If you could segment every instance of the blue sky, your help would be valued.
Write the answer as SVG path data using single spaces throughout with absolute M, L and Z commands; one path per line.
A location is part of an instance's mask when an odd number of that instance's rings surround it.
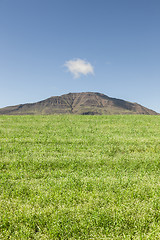
M 147 107 L 160 112 L 160 5 L 160 0 L 13 0 L 0 0 L 0 107 L 22 103 L 39 101 L 46 98 L 72 92 L 91 91 L 104 93 L 109 96 L 124 99 L 133 102 L 137 102 Z

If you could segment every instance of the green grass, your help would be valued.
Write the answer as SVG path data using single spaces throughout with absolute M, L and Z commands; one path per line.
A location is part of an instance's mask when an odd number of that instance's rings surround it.
M 0 239 L 24 240 L 33 239 L 60 239 L 64 240 L 71 239 L 142 239 L 160 239 L 160 116 L 62 116 L 0 116 Z

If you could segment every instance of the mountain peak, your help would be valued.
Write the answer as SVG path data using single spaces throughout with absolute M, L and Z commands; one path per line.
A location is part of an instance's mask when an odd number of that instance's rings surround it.
M 64 94 L 60 96 L 53 96 L 47 99 L 34 103 L 17 105 L 4 108 L 0 108 L 0 114 L 16 115 L 37 114 L 69 114 L 90 115 L 99 115 L 122 114 L 138 114 L 155 115 L 159 114 L 154 111 L 144 107 L 139 104 L 126 101 L 125 100 L 108 97 L 108 96 L 101 93 L 95 92 L 81 92 L 79 93 L 72 93 Z

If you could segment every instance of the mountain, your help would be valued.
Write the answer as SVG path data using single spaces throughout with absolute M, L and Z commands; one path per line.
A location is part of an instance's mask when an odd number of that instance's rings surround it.
M 25 115 L 29 114 L 33 115 L 38 114 L 36 115 L 61 114 L 69 114 L 92 115 L 100 115 L 105 114 L 103 115 L 118 114 L 138 114 L 155 115 L 159 114 L 154 111 L 144 107 L 136 103 L 133 103 L 119 99 L 109 97 L 103 94 L 95 92 L 83 92 L 81 93 L 71 93 L 60 96 L 54 96 L 49 98 L 45 100 L 34 103 L 21 104 L 19 105 L 6 107 L 0 109 L 0 115 Z

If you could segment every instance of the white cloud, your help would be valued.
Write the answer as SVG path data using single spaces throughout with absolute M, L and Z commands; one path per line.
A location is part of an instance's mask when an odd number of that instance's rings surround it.
M 74 60 L 70 60 L 65 62 L 64 67 L 65 65 L 68 69 L 68 71 L 72 73 L 74 77 L 75 78 L 79 78 L 81 75 L 94 74 L 94 69 L 92 65 L 88 62 L 84 60 L 80 59 L 76 59 Z

